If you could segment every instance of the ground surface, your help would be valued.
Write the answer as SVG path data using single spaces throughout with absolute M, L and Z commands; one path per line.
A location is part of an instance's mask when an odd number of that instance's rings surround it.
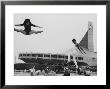
M 14 76 L 30 76 L 30 73 L 22 72 L 14 72 Z M 76 73 L 70 73 L 70 76 L 85 76 L 83 75 L 79 75 Z M 97 76 L 97 74 L 92 72 L 91 75 L 92 76 Z M 56 74 L 56 76 L 63 76 L 63 74 Z

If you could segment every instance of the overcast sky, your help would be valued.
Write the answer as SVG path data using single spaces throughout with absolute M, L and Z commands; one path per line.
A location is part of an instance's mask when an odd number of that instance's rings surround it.
M 73 45 L 72 40 L 74 37 L 77 41 L 79 43 L 87 31 L 88 29 L 88 21 L 94 22 L 93 23 L 93 30 L 94 48 L 95 53 L 97 50 L 97 15 L 95 14 L 14 14 L 14 24 L 22 24 L 26 18 L 29 18 L 33 24 L 43 27 L 42 29 L 37 28 L 33 27 L 32 26 L 32 30 L 37 30 L 35 31 L 42 30 L 44 31 L 40 34 L 25 35 L 21 33 L 15 32 L 14 33 L 14 53 L 17 58 L 19 56 L 17 55 L 21 52 L 33 52 L 50 53 L 61 53 L 67 51 L 69 49 L 74 48 L 74 43 Z M 21 27 L 16 26 L 15 28 L 22 29 L 24 29 L 25 28 L 21 26 Z

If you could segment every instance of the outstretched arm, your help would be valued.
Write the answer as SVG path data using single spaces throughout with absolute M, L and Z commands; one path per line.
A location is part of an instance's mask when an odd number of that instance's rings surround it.
M 31 24 L 31 26 L 36 27 L 42 28 L 44 27 L 37 26 L 33 24 Z
M 14 25 L 17 26 L 23 26 L 23 24 L 16 24 L 18 25 Z

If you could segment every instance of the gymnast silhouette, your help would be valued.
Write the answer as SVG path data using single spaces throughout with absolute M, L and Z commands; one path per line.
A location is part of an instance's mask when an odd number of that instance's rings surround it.
M 76 39 L 73 39 L 72 41 L 81 53 L 84 54 L 82 53 L 86 54 L 84 50 L 76 41 Z
M 30 19 L 24 19 L 26 20 L 22 23 L 24 24 L 19 24 L 14 26 L 24 26 L 25 29 L 24 30 L 20 29 L 18 29 L 14 28 L 14 31 L 23 33 L 25 35 L 30 35 L 34 33 L 36 34 L 44 32 L 42 31 L 37 31 L 31 30 L 31 26 L 36 27 L 43 28 L 39 26 L 37 26 L 35 25 L 30 22 Z

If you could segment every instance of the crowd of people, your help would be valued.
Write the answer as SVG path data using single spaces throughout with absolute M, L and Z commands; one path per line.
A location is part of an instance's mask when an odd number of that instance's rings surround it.
M 41 69 L 35 70 L 34 66 L 33 68 L 30 69 L 30 75 L 33 76 L 56 76 L 57 75 L 56 71 L 49 69 L 48 67 L 45 69 L 39 70 Z M 77 68 L 75 72 L 76 73 L 80 75 L 82 75 L 82 74 L 86 76 L 90 76 L 90 71 L 88 70 L 84 70 L 80 68 Z M 68 67 L 64 67 L 63 76 L 70 76 L 71 71 L 70 70 Z
M 40 70 L 38 69 L 37 71 L 34 67 L 30 69 L 30 75 L 33 76 L 56 76 L 56 74 L 57 76 L 56 71 L 52 70 L 47 67 L 48 68 Z M 63 76 L 70 76 L 70 72 L 68 68 L 66 67 L 65 66 Z
M 39 70 L 41 69 L 35 70 L 34 66 L 31 70 L 30 68 L 30 75 L 33 76 L 55 76 L 56 74 L 56 72 L 47 68 L 48 69 L 43 70 L 45 69 Z
M 89 67 L 80 67 L 76 68 L 76 67 L 72 65 L 73 66 L 66 65 L 68 66 L 64 65 L 66 66 L 49 66 L 49 65 L 45 67 L 38 67 L 34 65 L 35 66 L 31 66 L 29 69 L 25 69 L 21 71 L 22 70 L 15 70 L 15 72 L 21 72 L 19 71 L 27 73 L 31 76 L 59 76 L 59 75 L 63 76 L 67 76 L 74 75 L 74 74 L 81 75 L 90 76 L 92 71 L 91 71 Z

